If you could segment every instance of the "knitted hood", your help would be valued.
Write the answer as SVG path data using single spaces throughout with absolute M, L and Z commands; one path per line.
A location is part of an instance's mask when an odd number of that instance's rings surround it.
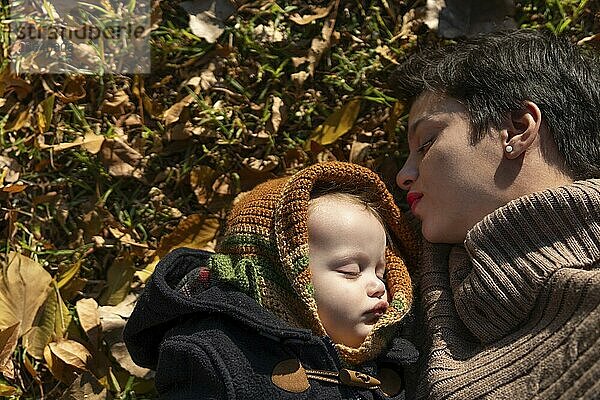
M 265 182 L 239 198 L 228 216 L 226 231 L 216 253 L 209 261 L 209 268 L 215 280 L 228 282 L 252 297 L 261 305 L 291 325 L 309 329 L 318 336 L 325 336 L 326 332 L 318 316 L 309 266 L 308 222 L 308 205 L 313 187 L 318 184 L 334 183 L 348 187 L 349 191 L 357 187 L 365 188 L 376 199 L 377 207 L 394 243 L 386 248 L 386 284 L 390 297 L 390 306 L 384 315 L 380 318 L 359 348 L 351 348 L 341 344 L 335 344 L 342 359 L 350 364 L 359 364 L 376 357 L 388 343 L 401 320 L 410 309 L 412 302 L 411 283 L 407 268 L 415 267 L 420 251 L 420 242 L 377 174 L 366 168 L 353 164 L 338 162 L 329 162 L 314 165 L 302 170 L 291 177 L 281 178 Z

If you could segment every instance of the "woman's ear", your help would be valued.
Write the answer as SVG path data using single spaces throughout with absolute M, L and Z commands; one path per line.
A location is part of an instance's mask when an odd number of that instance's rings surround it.
M 504 156 L 510 159 L 514 159 L 518 157 L 530 148 L 540 133 L 541 122 L 542 116 L 539 107 L 534 103 L 530 101 L 525 101 L 521 110 L 511 112 L 507 119 L 504 129 L 500 132 L 504 149 Z

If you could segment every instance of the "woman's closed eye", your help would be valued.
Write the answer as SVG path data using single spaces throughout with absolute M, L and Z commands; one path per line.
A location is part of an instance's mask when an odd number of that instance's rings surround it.
M 420 154 L 425 154 L 434 142 L 435 140 L 435 138 L 431 138 L 425 142 L 417 148 L 417 152 Z

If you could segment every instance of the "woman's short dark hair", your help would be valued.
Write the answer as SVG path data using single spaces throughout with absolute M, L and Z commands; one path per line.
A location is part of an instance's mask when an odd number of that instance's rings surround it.
M 398 68 L 391 82 L 398 98 L 411 102 L 424 92 L 439 93 L 454 98 L 465 106 L 469 114 L 472 131 L 472 144 L 477 143 L 492 128 L 499 129 L 504 119 L 510 112 L 522 110 L 524 101 L 532 101 L 540 108 L 543 118 L 569 173 L 576 179 L 600 177 L 600 63 L 597 56 L 584 52 L 565 38 L 556 36 L 549 32 L 524 29 L 510 32 L 501 32 L 490 34 L 430 51 L 423 51 L 409 59 Z

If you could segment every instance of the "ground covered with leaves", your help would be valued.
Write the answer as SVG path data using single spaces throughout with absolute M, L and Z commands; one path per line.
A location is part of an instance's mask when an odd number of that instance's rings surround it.
M 305 166 L 329 160 L 351 161 L 377 170 L 402 203 L 392 181 L 407 152 L 403 134 L 406 110 L 386 84 L 398 63 L 422 46 L 447 43 L 431 27 L 424 1 L 239 1 L 219 0 L 221 24 L 205 26 L 197 2 L 154 1 L 151 39 L 152 73 L 148 75 L 66 75 L 14 74 L 8 66 L 10 47 L 7 34 L 3 33 L 0 76 L 0 263 L 0 396 L 11 398 L 136 399 L 153 397 L 152 372 L 133 365 L 121 339 L 121 332 L 137 297 L 161 256 L 179 246 L 213 249 L 228 209 L 235 196 L 268 179 L 292 173 Z M 599 1 L 517 1 L 514 18 L 517 26 L 551 29 L 568 35 L 583 46 L 594 50 L 600 42 Z M 9 2 L 2 0 L 2 17 L 8 17 Z

